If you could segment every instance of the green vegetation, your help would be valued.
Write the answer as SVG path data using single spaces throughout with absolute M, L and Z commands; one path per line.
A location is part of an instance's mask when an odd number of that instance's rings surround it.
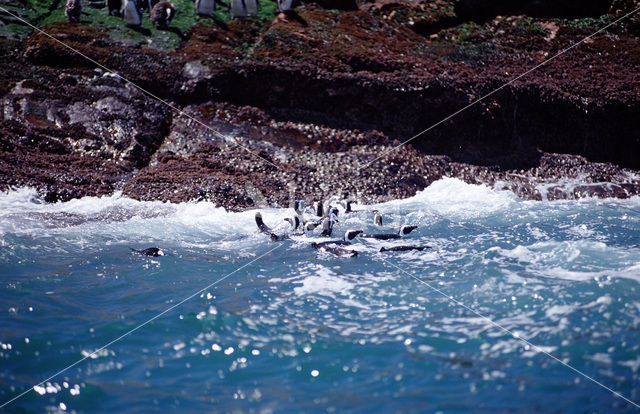
M 582 18 L 576 19 L 570 19 L 565 21 L 565 24 L 570 27 L 590 29 L 591 30 L 596 30 L 601 28 L 605 26 L 611 22 L 612 18 L 608 15 L 604 15 L 597 18 L 589 17 Z
M 81 23 L 105 32 L 112 38 L 122 43 L 163 50 L 174 50 L 178 48 L 182 39 L 180 34 L 184 35 L 196 24 L 214 26 L 214 19 L 226 23 L 232 20 L 228 8 L 218 6 L 213 18 L 198 16 L 195 9 L 195 0 L 172 0 L 177 12 L 170 26 L 170 30 L 165 31 L 157 30 L 153 27 L 147 13 L 144 13 L 142 27 L 138 30 L 126 27 L 122 18 L 108 15 L 106 8 L 96 9 L 83 2 L 83 7 Z M 26 7 L 2 6 L 39 27 L 52 23 L 67 20 L 64 14 L 65 0 L 27 0 Z M 0 24 L 0 36 L 5 37 L 19 39 L 26 37 L 32 32 L 31 28 L 12 18 L 3 18 L 4 24 Z M 272 0 L 261 0 L 258 19 L 263 22 L 272 20 L 277 8 L 276 2 Z

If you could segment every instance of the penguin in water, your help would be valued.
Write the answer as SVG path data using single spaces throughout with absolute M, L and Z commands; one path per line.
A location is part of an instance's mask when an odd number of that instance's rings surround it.
M 258 17 L 258 0 L 231 0 L 231 5 L 230 9 L 232 18 L 249 17 Z
M 82 9 L 80 0 L 66 0 L 65 15 L 69 22 L 76 23 L 80 21 L 81 13 Z
M 394 246 L 389 248 L 381 247 L 379 251 L 380 252 L 399 252 L 416 250 L 418 251 L 422 251 L 426 249 L 430 249 L 432 247 L 428 246 Z
M 255 220 L 258 228 L 262 233 L 269 235 L 272 241 L 280 241 L 285 240 L 290 238 L 286 235 L 278 235 L 273 232 L 271 228 L 264 223 L 262 216 L 260 212 L 256 212 L 255 216 Z
M 383 224 L 382 219 L 382 215 L 378 212 L 377 211 L 374 215 L 374 224 L 377 226 L 382 227 Z
M 166 1 L 163 1 L 156 4 L 151 11 L 150 15 L 150 19 L 154 27 L 159 30 L 163 30 L 168 29 L 170 23 L 175 14 L 176 10 L 170 2 Z
M 341 257 L 355 257 L 359 254 L 354 250 L 345 249 L 339 246 L 350 245 L 352 240 L 359 234 L 363 231 L 359 230 L 348 230 L 345 234 L 343 240 L 333 240 L 317 243 L 315 242 L 311 244 L 311 247 L 315 249 L 328 252 Z
M 314 242 L 311 244 L 313 248 L 319 248 L 324 246 L 333 245 L 337 245 L 342 246 L 347 245 L 351 245 L 351 241 L 356 237 L 364 231 L 360 230 L 347 230 L 342 240 L 332 240 L 320 242 Z
M 359 237 L 365 238 L 381 240 L 386 240 L 399 239 L 408 234 L 417 228 L 417 226 L 403 225 L 397 234 L 363 234 Z
M 165 256 L 165 253 L 159 248 L 155 247 L 152 247 L 144 249 L 141 250 L 130 248 L 132 252 L 140 254 L 145 256 L 156 257 Z
M 106 5 L 108 12 L 109 15 L 120 16 L 120 10 L 122 7 L 122 0 L 106 0 Z
M 142 15 L 140 9 L 138 8 L 138 4 L 136 0 L 124 0 L 123 5 L 121 10 L 121 14 L 125 22 L 127 27 L 139 27 L 142 22 Z
M 229 9 L 229 5 L 225 4 L 220 0 L 196 0 L 195 3 L 196 11 L 198 15 L 212 17 L 216 9 L 216 4 L 218 4 Z

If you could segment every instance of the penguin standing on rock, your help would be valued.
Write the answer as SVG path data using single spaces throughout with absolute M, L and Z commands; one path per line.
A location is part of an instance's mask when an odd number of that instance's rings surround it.
M 156 4 L 151 11 L 150 15 L 150 19 L 154 27 L 159 30 L 163 30 L 168 29 L 170 23 L 175 14 L 176 10 L 170 2 L 166 1 L 163 1 Z
M 79 22 L 81 14 L 81 0 L 67 0 L 65 10 L 65 14 L 69 22 L 75 23 Z
M 123 5 L 121 10 L 121 14 L 125 22 L 127 27 L 139 27 L 142 22 L 142 15 L 140 9 L 138 8 L 138 4 L 136 0 L 124 0 Z

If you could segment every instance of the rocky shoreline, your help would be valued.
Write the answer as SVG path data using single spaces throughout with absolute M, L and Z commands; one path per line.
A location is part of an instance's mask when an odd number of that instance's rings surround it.
M 624 198 L 640 194 L 640 71 L 640 19 L 635 15 L 602 33 L 398 149 L 399 144 L 638 6 L 634 1 L 595 2 L 581 11 L 587 16 L 572 16 L 571 1 L 556 9 L 541 1 L 538 9 L 499 9 L 484 9 L 472 1 L 399 1 L 362 2 L 337 11 L 332 4 L 305 3 L 292 15 L 278 15 L 272 20 L 240 20 L 229 22 L 201 19 L 181 34 L 178 46 L 170 50 L 142 41 L 135 43 L 114 37 L 88 23 L 51 22 L 42 29 L 181 111 L 176 111 L 44 35 L 35 32 L 22 40 L 0 38 L 0 107 L 0 190 L 24 186 L 36 187 L 49 202 L 118 192 L 135 199 L 172 201 L 207 200 L 232 210 L 269 206 L 287 206 L 295 198 L 315 200 L 335 195 L 369 203 L 410 196 L 444 175 L 511 191 L 523 199 Z M 502 15 L 524 12 L 530 15 Z

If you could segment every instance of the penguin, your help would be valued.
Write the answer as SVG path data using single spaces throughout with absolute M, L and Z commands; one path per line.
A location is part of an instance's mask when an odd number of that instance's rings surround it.
M 262 233 L 269 235 L 272 241 L 280 241 L 285 240 L 290 238 L 286 235 L 278 235 L 273 232 L 271 228 L 266 225 L 263 220 L 262 216 L 260 212 L 256 212 L 255 216 L 255 220 L 258 228 Z
M 394 246 L 389 248 L 381 247 L 379 251 L 380 252 L 387 252 L 410 251 L 415 250 L 422 251 L 426 249 L 430 249 L 432 247 L 428 246 Z
M 144 249 L 140 250 L 129 248 L 134 252 L 143 255 L 153 257 L 165 256 L 165 254 L 160 248 L 154 247 Z
M 294 0 L 277 0 L 278 10 L 280 12 L 286 12 L 290 11 L 297 6 L 297 2 Z
M 340 257 L 356 257 L 358 254 L 358 252 L 354 250 L 342 249 L 344 248 L 330 246 L 326 245 L 322 245 L 324 246 L 313 247 L 319 250 L 328 252 Z
M 170 23 L 175 14 L 175 9 L 171 3 L 167 1 L 163 1 L 156 4 L 151 11 L 150 15 L 150 19 L 154 27 L 159 30 L 168 29 Z
M 322 229 L 321 236 L 330 237 L 332 233 L 333 227 L 333 222 L 334 221 L 329 218 L 324 218 L 322 224 Z
M 382 216 L 380 213 L 376 212 L 374 216 L 374 224 L 381 227 L 383 225 L 382 220 Z
M 359 237 L 381 240 L 386 240 L 399 239 L 408 234 L 417 228 L 417 226 L 404 225 L 397 234 L 363 234 Z
M 301 223 L 299 218 L 297 215 L 292 218 L 290 218 L 288 217 L 283 220 L 287 221 L 291 226 L 293 231 L 297 230 Z
M 141 12 L 143 11 L 150 12 L 158 1 L 159 0 L 156 0 L 152 5 L 152 0 L 137 0 L 139 1 L 138 5 Z
M 324 206 L 322 200 L 321 200 L 317 202 L 316 207 L 316 216 L 320 217 L 324 217 Z
M 120 16 L 120 10 L 122 6 L 122 0 L 106 0 L 106 5 L 108 12 L 109 15 Z
M 232 18 L 245 17 L 257 17 L 258 13 L 258 0 L 231 0 L 231 5 L 230 9 Z
M 196 0 L 195 5 L 197 14 L 201 16 L 207 16 L 212 17 L 216 9 L 216 3 L 220 5 L 228 8 L 229 6 L 220 0 Z
M 343 212 L 348 213 L 349 213 L 353 212 L 352 207 L 352 205 L 353 201 L 349 200 L 345 200 L 341 202 L 340 203 L 345 211 Z
M 76 23 L 80 21 L 81 11 L 81 0 L 66 0 L 65 14 L 69 22 Z
M 333 245 L 343 246 L 346 245 L 350 245 L 352 240 L 364 231 L 360 230 L 347 230 L 342 240 L 332 240 L 321 242 L 314 242 L 310 245 L 314 248 L 320 248 L 324 246 Z
M 139 27 L 142 22 L 142 16 L 140 11 L 136 0 L 124 0 L 122 5 L 121 14 L 125 22 L 127 27 Z

